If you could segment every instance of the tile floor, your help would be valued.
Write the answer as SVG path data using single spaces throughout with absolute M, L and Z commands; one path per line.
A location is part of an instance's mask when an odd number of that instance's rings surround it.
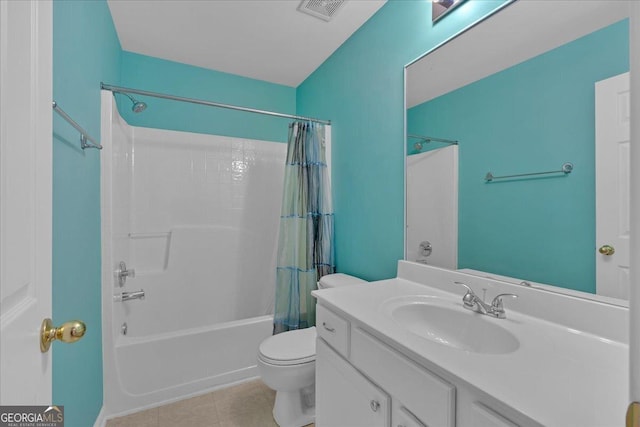
M 200 396 L 143 411 L 108 421 L 106 427 L 278 427 L 272 416 L 275 393 L 259 380 L 255 380 Z M 314 427 L 313 423 L 308 427 Z

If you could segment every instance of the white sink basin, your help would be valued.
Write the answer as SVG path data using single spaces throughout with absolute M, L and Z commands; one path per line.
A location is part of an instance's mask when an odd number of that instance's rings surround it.
M 385 302 L 381 307 L 394 321 L 414 334 L 438 343 L 469 352 L 489 354 L 504 354 L 513 352 L 519 348 L 519 341 L 515 335 L 497 324 L 505 320 L 492 318 L 465 309 L 460 305 L 454 305 L 449 301 L 433 297 L 419 296 L 412 296 L 391 299 Z

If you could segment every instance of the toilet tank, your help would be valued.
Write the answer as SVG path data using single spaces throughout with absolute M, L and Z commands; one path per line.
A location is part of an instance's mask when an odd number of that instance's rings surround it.
M 334 273 L 336 274 L 331 274 L 321 277 L 318 283 L 318 289 L 323 289 L 339 287 L 352 285 L 362 283 L 366 283 L 366 281 L 357 277 L 341 273 Z

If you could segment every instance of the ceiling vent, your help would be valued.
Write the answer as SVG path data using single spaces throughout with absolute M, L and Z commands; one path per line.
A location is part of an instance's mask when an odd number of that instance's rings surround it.
M 305 13 L 328 22 L 331 20 L 346 0 L 303 0 L 298 7 L 298 11 Z

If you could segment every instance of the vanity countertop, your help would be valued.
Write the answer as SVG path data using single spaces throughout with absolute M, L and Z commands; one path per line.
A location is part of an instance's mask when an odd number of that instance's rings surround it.
M 520 345 L 514 352 L 506 354 L 481 354 L 450 347 L 414 334 L 393 320 L 383 309 L 383 303 L 393 298 L 418 295 L 436 297 L 454 309 L 465 310 L 454 284 L 451 292 L 400 278 L 312 292 L 320 303 L 361 324 L 371 333 L 387 344 L 428 368 L 437 368 L 465 383 L 488 394 L 529 418 L 547 427 L 611 427 L 623 425 L 628 399 L 628 345 L 555 323 L 510 309 L 509 301 L 505 301 L 507 319 L 497 319 L 478 314 L 512 332 L 520 340 Z

